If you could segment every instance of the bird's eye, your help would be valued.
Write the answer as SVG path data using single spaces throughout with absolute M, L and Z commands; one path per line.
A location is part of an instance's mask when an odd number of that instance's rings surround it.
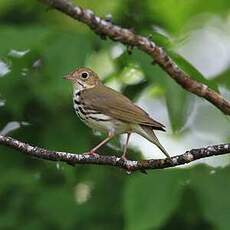
M 83 72 L 81 75 L 82 78 L 84 79 L 88 78 L 89 74 L 87 72 Z

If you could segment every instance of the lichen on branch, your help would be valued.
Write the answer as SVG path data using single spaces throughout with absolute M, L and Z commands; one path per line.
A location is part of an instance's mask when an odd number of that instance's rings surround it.
M 152 41 L 148 38 L 137 34 L 130 30 L 114 24 L 109 20 L 103 19 L 95 15 L 93 11 L 89 9 L 84 9 L 74 4 L 67 0 L 39 0 L 50 7 L 58 10 L 64 13 L 72 18 L 77 20 L 89 26 L 91 30 L 92 30 L 102 38 L 104 39 L 107 37 L 115 41 L 118 41 L 130 47 L 136 47 L 144 52 L 153 58 L 154 62 L 158 64 L 165 72 L 183 88 L 189 92 L 194 94 L 205 99 L 211 103 L 225 114 L 230 116 L 230 102 L 221 95 L 204 84 L 195 80 L 181 69 L 176 64 L 164 50 L 164 49 L 158 46 Z
M 64 162 L 71 165 L 82 164 L 89 164 L 104 165 L 116 167 L 124 169 L 130 172 L 139 170 L 143 172 L 143 171 L 153 169 L 160 169 L 172 167 L 186 164 L 199 159 L 214 156 L 230 153 L 230 143 L 226 144 L 222 144 L 209 146 L 204 148 L 194 149 L 187 151 L 183 154 L 172 157 L 172 162 L 168 159 L 155 159 L 135 161 L 129 160 L 125 160 L 116 156 L 114 156 L 83 154 L 72 153 L 56 151 L 52 151 L 25 143 L 10 137 L 0 135 L 0 144 L 4 145 L 24 153 L 29 156 L 34 157 L 40 159 L 60 162 Z

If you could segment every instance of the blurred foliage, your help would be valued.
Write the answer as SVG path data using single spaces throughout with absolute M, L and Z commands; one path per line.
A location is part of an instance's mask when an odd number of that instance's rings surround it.
M 230 185 L 226 180 L 230 172 L 230 168 L 212 170 L 208 167 L 201 166 L 197 166 L 189 169 L 171 169 L 152 173 L 147 177 L 140 176 L 130 179 L 125 190 L 125 210 L 127 222 L 127 229 L 179 229 L 183 229 L 186 225 L 186 229 L 228 229 L 229 223 L 230 225 L 228 208 L 230 204 L 230 200 L 227 197 L 230 190 Z M 153 183 L 149 183 L 150 179 Z M 139 219 L 141 221 L 135 221 Z
M 154 101 L 159 95 L 165 99 L 173 132 L 179 132 L 186 122 L 188 115 L 188 107 L 192 97 L 167 76 L 157 65 L 151 64 L 152 59 L 135 48 L 130 56 L 126 51 L 126 47 L 117 47 L 116 43 L 102 40 L 91 32 L 86 26 L 72 20 L 59 12 L 49 9 L 35 1 L 0 0 L 0 61 L 6 63 L 10 70 L 8 74 L 0 77 L 0 98 L 5 99 L 5 106 L 0 106 L 0 131 L 9 121 L 25 121 L 31 124 L 12 132 L 14 137 L 32 144 L 62 151 L 84 152 L 99 141 L 100 137 L 94 137 L 91 131 L 75 117 L 72 110 L 71 87 L 61 78 L 75 67 L 87 65 L 95 69 L 103 78 L 106 83 L 115 84 L 122 92 L 133 100 L 137 100 L 145 89 L 154 88 Z M 16 151 L 0 146 L 1 175 L 0 188 L 0 229 L 139 229 L 228 229 L 230 224 L 229 200 L 230 186 L 228 178 L 230 174 L 230 167 L 213 169 L 203 165 L 185 169 L 175 169 L 151 171 L 147 176 L 137 173 L 129 177 L 122 171 L 110 167 L 90 166 L 78 166 L 74 168 L 68 165 L 32 159 Z M 196 79 L 217 90 L 219 85 L 223 85 L 230 89 L 229 69 L 212 79 L 207 81 L 190 63 L 174 52 L 175 38 L 187 32 L 188 24 L 197 16 L 205 14 L 207 21 L 214 14 L 223 17 L 229 16 L 230 0 L 197 1 L 156 0 L 134 1 L 81 0 L 75 2 L 83 7 L 90 8 L 102 17 L 112 13 L 115 22 L 151 37 L 158 44 L 163 46 L 178 65 Z M 111 148 L 105 147 L 100 151 L 109 154 L 115 153 Z M 140 158 L 140 154 L 130 149 L 130 157 Z M 160 28 L 161 32 L 154 30 L 154 26 Z M 113 49 L 118 49 L 118 54 L 113 54 Z M 200 25 L 206 21 L 195 21 Z M 22 55 L 20 51 L 27 51 Z

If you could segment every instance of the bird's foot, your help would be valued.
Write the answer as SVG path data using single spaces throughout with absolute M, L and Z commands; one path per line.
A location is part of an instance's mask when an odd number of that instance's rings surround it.
M 94 157 L 96 157 L 100 155 L 98 154 L 97 153 L 93 151 L 90 151 L 83 154 L 84 155 L 88 155 Z
M 125 162 L 129 160 L 128 159 L 124 153 L 120 158 L 119 161 Z M 129 175 L 132 173 L 131 168 L 127 167 L 127 169 L 126 173 Z M 147 175 L 147 171 L 144 169 L 140 169 L 140 172 L 146 175 Z
M 119 159 L 119 161 L 123 164 L 127 164 L 124 162 L 128 161 L 128 159 L 124 153 Z M 132 170 L 131 170 L 129 165 L 126 165 L 127 170 L 126 171 L 126 172 L 129 176 L 132 172 Z
M 173 166 L 174 163 L 171 157 L 169 157 L 165 159 L 168 160 Z
M 125 161 L 129 160 L 128 159 L 125 155 L 122 155 L 120 158 L 120 160 Z

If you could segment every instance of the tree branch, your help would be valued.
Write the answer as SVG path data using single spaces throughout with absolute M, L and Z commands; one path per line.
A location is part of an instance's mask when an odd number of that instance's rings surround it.
M 80 7 L 73 4 L 69 1 L 65 0 L 38 0 L 44 3 L 51 7 L 56 9 L 81 22 L 89 26 L 94 32 L 98 34 L 103 38 L 108 37 L 114 41 L 118 41 L 130 47 L 136 47 L 143 51 L 152 57 L 157 64 L 173 79 L 182 87 L 186 90 L 200 97 L 204 98 L 222 111 L 225 115 L 230 115 L 230 101 L 226 100 L 219 94 L 204 84 L 192 79 L 192 78 L 176 65 L 176 64 L 167 54 L 162 48 L 157 46 L 154 42 L 143 36 L 137 35 L 132 31 L 113 24 L 108 20 L 104 20 L 94 14 L 94 12 L 88 9 L 83 9 Z
M 130 172 L 139 170 L 143 171 L 151 169 L 160 169 L 172 167 L 189 163 L 198 159 L 230 153 L 230 143 L 226 144 L 222 144 L 210 146 L 203 148 L 197 149 L 193 149 L 184 153 L 184 154 L 172 157 L 172 161 L 167 159 L 145 160 L 136 161 L 128 160 L 124 160 L 118 157 L 114 156 L 93 155 L 85 154 L 77 154 L 65 152 L 53 151 L 48 150 L 35 146 L 33 146 L 10 137 L 0 135 L 0 144 L 4 145 L 24 153 L 31 157 L 35 157 L 41 159 L 60 162 L 65 162 L 74 166 L 76 164 L 91 164 L 112 166 L 121 168 L 126 170 Z

